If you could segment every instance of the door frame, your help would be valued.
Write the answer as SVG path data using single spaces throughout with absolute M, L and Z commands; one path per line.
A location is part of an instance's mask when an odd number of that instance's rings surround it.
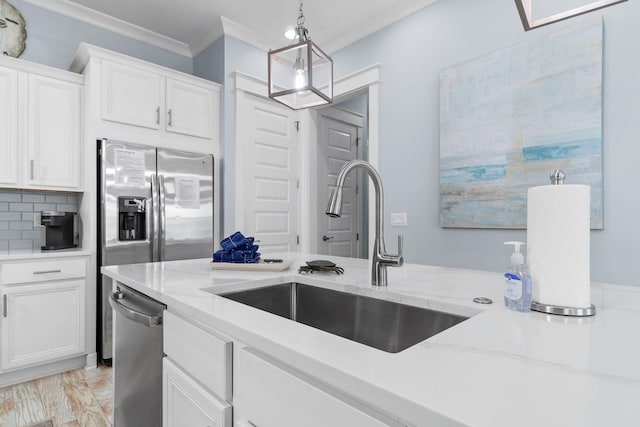
M 319 201 L 311 195 L 312 172 L 311 161 L 313 153 L 317 152 L 318 140 L 318 112 L 312 109 L 299 110 L 300 130 L 298 136 L 300 141 L 309 141 L 300 144 L 299 155 L 300 168 L 299 173 L 298 226 L 300 241 L 298 251 L 309 254 L 311 250 L 311 237 L 317 227 L 311 220 L 312 209 L 317 208 Z M 373 64 L 334 81 L 333 93 L 335 98 L 362 90 L 368 90 L 368 161 L 377 170 L 379 166 L 379 132 L 380 64 Z M 233 76 L 235 87 L 236 113 L 236 127 L 241 108 L 237 104 L 243 92 L 268 98 L 268 86 L 266 81 L 234 71 Z M 244 183 L 241 176 L 236 176 L 235 219 L 237 228 L 244 224 L 243 199 L 245 192 Z M 372 186 L 368 186 L 369 190 L 368 205 L 368 232 L 369 248 L 373 248 L 375 233 L 375 194 Z M 238 171 L 240 156 L 236 155 L 234 170 Z M 238 129 L 236 128 L 236 143 L 238 139 Z

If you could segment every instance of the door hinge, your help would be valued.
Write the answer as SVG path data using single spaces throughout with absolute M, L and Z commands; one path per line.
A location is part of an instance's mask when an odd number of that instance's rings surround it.
M 362 138 L 358 138 L 360 137 L 356 138 L 356 146 L 358 147 L 360 144 Z
M 359 233 L 356 233 L 356 241 L 359 241 Z
M 299 133 L 300 127 L 300 121 L 296 120 L 295 122 L 294 120 L 294 125 L 296 129 L 296 131 L 298 131 Z
M 355 193 L 358 194 L 359 194 L 359 187 L 357 184 L 355 188 Z
M 296 237 L 296 242 L 298 246 L 300 243 L 300 238 L 298 234 Z
M 296 188 L 299 189 L 300 187 L 300 183 L 299 179 L 300 178 L 296 179 Z

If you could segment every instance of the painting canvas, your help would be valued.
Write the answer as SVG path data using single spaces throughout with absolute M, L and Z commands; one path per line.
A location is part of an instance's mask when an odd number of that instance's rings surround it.
M 529 187 L 550 184 L 549 175 L 558 168 L 567 174 L 566 183 L 591 185 L 591 228 L 602 228 L 603 218 L 602 145 L 602 70 L 603 28 L 602 19 L 592 22 L 564 27 L 551 33 L 443 70 L 440 75 L 440 218 L 442 227 L 493 228 L 526 228 L 527 191 Z

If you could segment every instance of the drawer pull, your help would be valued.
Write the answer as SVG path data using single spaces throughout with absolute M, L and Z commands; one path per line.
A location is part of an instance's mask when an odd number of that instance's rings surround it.
M 61 273 L 62 270 L 58 269 L 54 270 L 50 270 L 34 271 L 33 274 L 36 275 L 42 274 L 55 273 Z

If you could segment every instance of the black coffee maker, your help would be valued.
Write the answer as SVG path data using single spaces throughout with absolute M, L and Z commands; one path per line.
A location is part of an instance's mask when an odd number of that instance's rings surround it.
M 45 226 L 45 242 L 41 249 L 44 250 L 54 250 L 72 248 L 77 247 L 77 214 L 72 212 L 50 211 L 41 211 L 41 225 Z

